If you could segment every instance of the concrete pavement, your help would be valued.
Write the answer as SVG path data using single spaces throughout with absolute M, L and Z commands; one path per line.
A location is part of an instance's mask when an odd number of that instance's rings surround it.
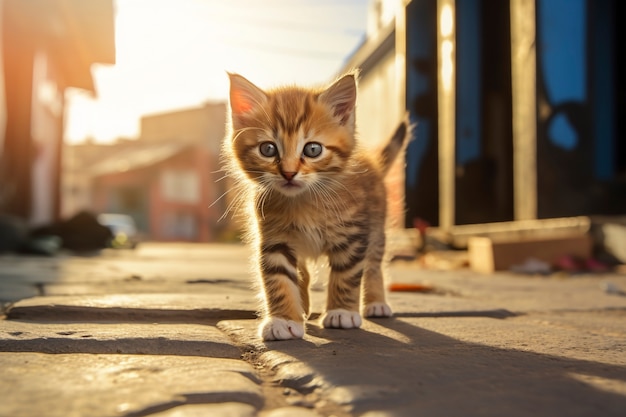
M 421 269 L 416 262 L 394 262 L 390 270 L 393 282 L 432 284 L 436 291 L 429 293 L 390 293 L 390 300 L 397 314 L 393 319 L 366 320 L 361 330 L 326 330 L 311 320 L 305 340 L 264 343 L 256 337 L 255 295 L 249 288 L 248 250 L 236 245 L 146 244 L 133 251 L 107 251 L 87 257 L 65 255 L 51 258 L 0 255 L 0 298 L 5 316 L 0 322 L 0 416 L 370 416 L 623 416 L 626 409 L 626 296 L 605 292 L 606 283 L 626 291 L 626 274 L 522 276 L 505 273 L 483 276 L 466 270 L 436 271 Z M 323 285 L 313 284 L 313 311 L 320 313 L 324 297 Z

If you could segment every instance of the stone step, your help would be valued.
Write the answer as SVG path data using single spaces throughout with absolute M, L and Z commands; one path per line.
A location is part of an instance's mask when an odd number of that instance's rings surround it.
M 5 320 L 0 320 L 0 352 L 35 352 L 55 354 L 66 353 L 165 355 L 196 356 L 239 359 L 242 353 L 223 333 L 213 326 L 193 324 L 136 324 L 116 323 L 112 324 L 100 323 L 39 323 Z
M 232 297 L 222 294 L 108 294 L 93 296 L 57 296 L 35 297 L 19 301 L 8 308 L 6 312 L 7 319 L 18 320 L 52 322 L 57 321 L 80 322 L 164 323 L 192 323 L 205 324 L 222 319 L 256 319 L 256 302 L 253 298 L 241 297 Z
M 241 360 L 180 356 L 68 354 L 51 355 L 38 353 L 0 353 L 0 362 L 2 366 L 0 389 L 4 400 L 0 402 L 0 415 L 5 416 L 90 417 L 162 415 L 157 414 L 193 405 L 202 405 L 206 411 L 224 411 L 224 406 L 236 416 L 250 416 L 263 407 L 264 399 L 260 381 L 251 365 Z

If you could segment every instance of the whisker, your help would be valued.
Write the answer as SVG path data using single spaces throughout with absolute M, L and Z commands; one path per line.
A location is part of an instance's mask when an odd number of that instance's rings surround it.
M 219 197 L 212 205 L 221 199 L 226 195 L 232 192 L 237 192 L 234 197 L 232 201 L 230 201 L 223 214 L 218 220 L 218 222 L 222 220 L 228 216 L 230 212 L 236 213 L 244 202 L 246 201 L 246 197 L 245 197 L 248 192 L 244 186 L 240 185 L 236 185 L 235 187 L 228 190 Z
M 259 130 L 264 131 L 266 130 L 260 127 L 245 127 L 247 128 L 242 128 L 237 130 L 233 132 L 234 134 L 232 141 L 233 142 L 237 140 L 240 135 L 248 131 L 253 130 Z
M 230 189 L 221 194 L 214 202 L 209 205 L 209 208 L 211 208 L 221 200 L 229 193 L 234 190 L 232 189 Z
M 214 181 L 216 183 L 221 181 L 227 178 L 232 177 L 228 174 L 224 174 L 223 176 L 219 178 Z
M 329 176 L 323 176 L 324 180 L 330 183 L 338 186 L 347 192 L 353 200 L 356 200 L 355 196 L 352 193 L 349 188 L 345 186 L 346 185 L 336 179 Z
M 310 186 L 314 193 L 319 196 L 322 202 L 324 209 L 331 211 L 335 216 L 340 224 L 343 224 L 343 218 L 342 213 L 347 211 L 348 208 L 346 203 L 340 197 L 338 193 L 334 190 L 332 188 L 326 187 L 320 182 L 316 182 L 310 185 Z

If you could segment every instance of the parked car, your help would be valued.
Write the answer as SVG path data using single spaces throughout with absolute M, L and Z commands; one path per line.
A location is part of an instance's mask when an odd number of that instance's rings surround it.
M 99 215 L 98 216 L 98 222 L 103 225 L 108 227 L 111 231 L 113 235 L 110 246 L 114 248 L 130 248 L 134 249 L 140 242 L 140 234 L 132 217 L 124 214 L 104 213 Z

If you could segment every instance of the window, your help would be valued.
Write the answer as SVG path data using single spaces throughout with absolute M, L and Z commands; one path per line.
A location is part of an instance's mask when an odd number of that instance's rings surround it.
M 200 200 L 200 179 L 196 172 L 189 170 L 165 170 L 161 177 L 161 186 L 163 198 L 168 201 L 186 203 L 198 203 Z

